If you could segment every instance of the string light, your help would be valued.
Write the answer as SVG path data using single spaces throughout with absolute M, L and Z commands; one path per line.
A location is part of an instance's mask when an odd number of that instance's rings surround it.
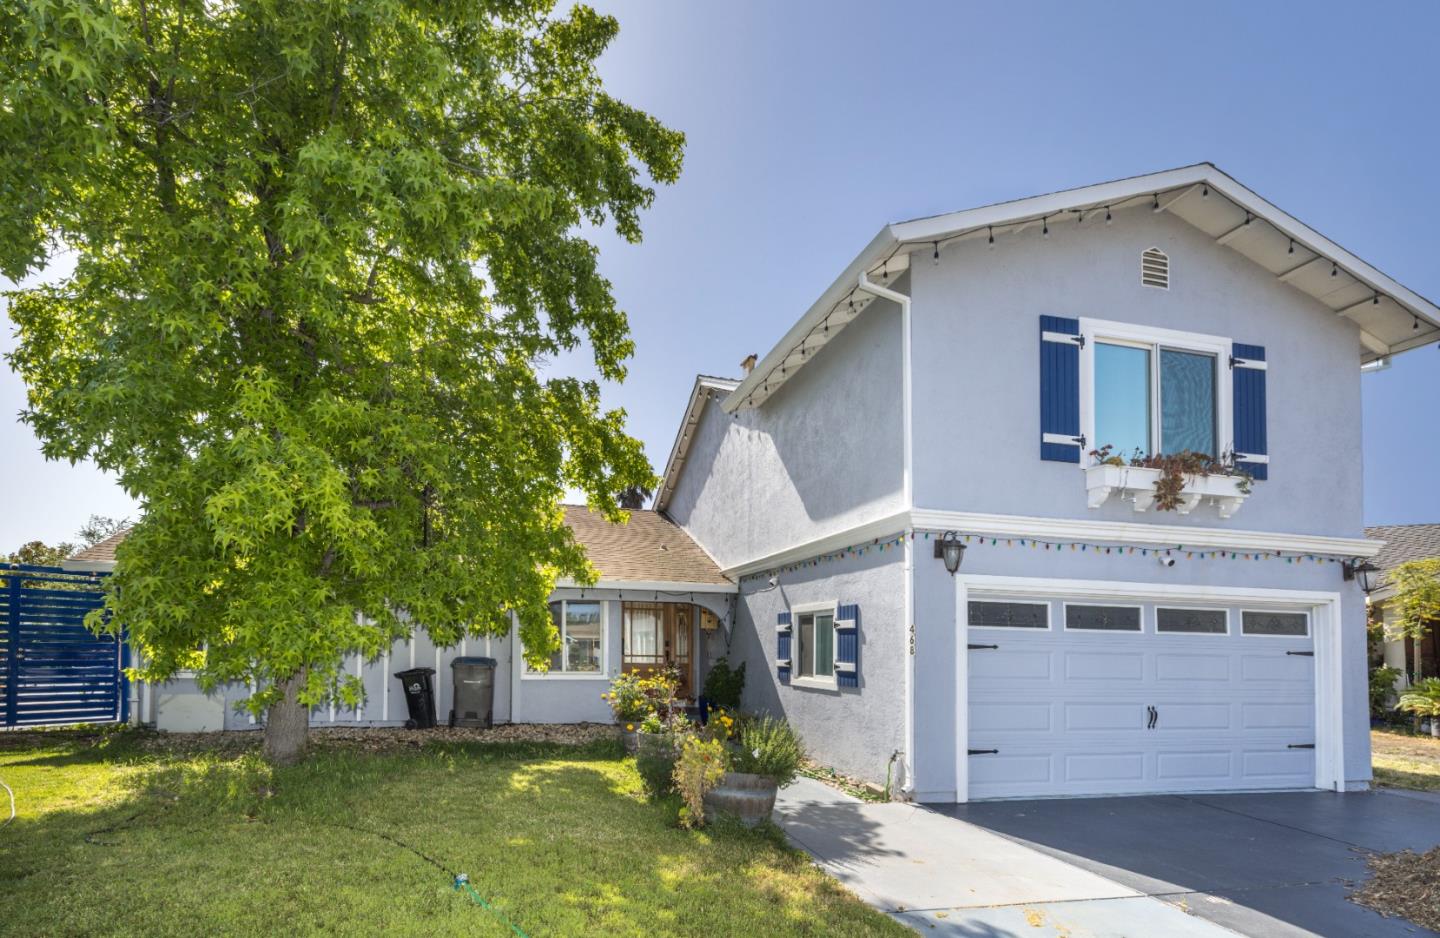
M 1379 294 L 1375 293 L 1372 301 L 1372 305 L 1379 305 L 1380 299 Z
M 1287 253 L 1293 255 L 1295 252 L 1295 247 L 1293 237 L 1289 241 L 1289 247 Z
M 1152 196 L 1152 211 L 1156 212 L 1160 212 L 1160 206 L 1158 198 L 1158 193 L 1154 193 Z
M 1332 261 L 1332 270 L 1330 276 L 1335 278 L 1338 274 L 1338 267 L 1336 262 Z
M 1042 238 L 1049 238 L 1048 220 L 1048 216 L 1043 218 L 1042 219 Z
M 1107 204 L 1106 209 L 1105 221 L 1107 225 L 1111 223 L 1112 219 L 1110 206 Z
M 1249 226 L 1252 220 L 1252 216 L 1250 212 L 1246 211 L 1244 225 Z
M 1418 316 L 1414 316 L 1414 321 L 1412 327 L 1412 331 L 1418 331 L 1420 327 L 1419 325 Z
M 993 248 L 995 243 L 995 239 L 993 233 L 993 226 L 987 226 L 988 241 L 988 245 Z
M 1202 187 L 1202 198 L 1208 198 L 1209 194 L 1208 183 Z
M 933 263 L 938 266 L 940 259 L 939 251 L 938 246 L 938 241 L 934 242 L 933 259 Z

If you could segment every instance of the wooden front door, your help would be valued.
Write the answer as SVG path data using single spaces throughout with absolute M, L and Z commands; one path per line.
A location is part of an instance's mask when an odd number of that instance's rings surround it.
M 671 669 L 679 673 L 678 697 L 693 698 L 693 642 L 694 608 L 691 604 L 657 602 L 653 603 L 625 602 L 622 606 L 622 668 L 624 672 L 650 673 L 661 669 Z

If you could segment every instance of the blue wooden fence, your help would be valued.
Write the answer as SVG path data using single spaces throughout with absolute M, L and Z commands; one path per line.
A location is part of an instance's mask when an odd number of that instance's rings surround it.
M 125 722 L 128 718 L 128 685 L 122 670 L 129 665 L 127 644 L 122 637 L 94 635 L 82 624 L 87 613 L 104 602 L 104 575 L 70 573 L 60 568 L 0 563 L 0 693 L 0 716 L 5 727 L 101 722 Z

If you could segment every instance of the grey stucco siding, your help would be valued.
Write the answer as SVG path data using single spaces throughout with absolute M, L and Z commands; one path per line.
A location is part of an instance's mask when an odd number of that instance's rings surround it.
M 897 549 L 850 557 L 780 574 L 778 588 L 762 592 L 764 577 L 743 582 L 730 658 L 746 662 L 745 709 L 784 717 L 798 730 L 813 758 L 847 774 L 883 785 L 892 754 L 904 748 L 906 633 L 904 622 L 904 553 Z M 823 602 L 856 603 L 860 607 L 858 687 L 827 690 L 781 684 L 776 674 L 777 614 L 798 605 Z M 902 782 L 902 760 L 895 760 L 895 788 Z
M 901 326 L 898 306 L 879 300 L 815 354 L 814 359 L 761 407 L 728 415 L 715 403 L 707 404 L 691 441 L 686 462 L 666 512 L 699 542 L 723 568 L 795 546 L 903 508 L 903 438 L 901 396 Z
M 911 270 L 914 323 L 914 493 L 917 507 L 1028 516 L 1142 522 L 1358 537 L 1362 535 L 1361 401 L 1355 325 L 1183 221 L 1143 207 L 1114 212 L 1113 224 L 1053 222 L 1048 240 L 1036 229 L 999 235 L 994 249 L 970 241 L 943 252 L 940 265 L 918 261 Z M 1087 507 L 1083 474 L 1075 465 L 1039 459 L 1039 316 L 1045 315 L 1106 320 L 1215 336 L 1267 347 L 1267 414 L 1269 473 L 1231 519 L 1221 521 L 1213 507 L 1203 505 L 1191 513 L 1137 512 L 1115 497 L 1096 510 Z M 1168 291 L 1140 285 L 1140 255 L 1153 245 L 1169 254 L 1171 277 Z M 1218 380 L 1232 380 L 1222 360 Z
M 1291 562 L 1273 558 L 1261 561 L 1178 559 L 1174 567 L 1164 568 L 1151 556 L 1006 547 L 1003 541 L 995 546 L 973 544 L 966 552 L 961 572 L 998 576 L 1166 585 L 1179 587 L 1216 586 L 1268 590 L 1296 590 L 1339 593 L 1344 763 L 1345 780 L 1352 787 L 1363 787 L 1371 777 L 1368 712 L 1364 599 L 1354 584 L 1343 582 L 1337 565 L 1331 563 Z M 915 572 L 915 609 L 917 633 L 915 676 L 915 776 L 918 801 L 954 801 L 956 794 L 955 758 L 959 744 L 956 722 L 957 693 L 965 692 L 957 683 L 957 632 L 956 583 L 937 560 L 917 557 Z

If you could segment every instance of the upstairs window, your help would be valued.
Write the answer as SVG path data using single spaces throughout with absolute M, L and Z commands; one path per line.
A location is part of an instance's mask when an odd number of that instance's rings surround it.
M 1220 381 L 1219 370 L 1227 340 L 1119 324 L 1085 320 L 1083 326 L 1087 340 L 1082 357 L 1082 375 L 1088 370 L 1090 393 L 1088 401 L 1082 393 L 1082 409 L 1088 410 L 1086 436 L 1094 448 L 1110 444 L 1113 454 L 1127 459 L 1137 451 L 1145 455 L 1191 451 L 1220 457 L 1226 447 L 1221 437 L 1223 414 L 1229 408 L 1228 382 Z

